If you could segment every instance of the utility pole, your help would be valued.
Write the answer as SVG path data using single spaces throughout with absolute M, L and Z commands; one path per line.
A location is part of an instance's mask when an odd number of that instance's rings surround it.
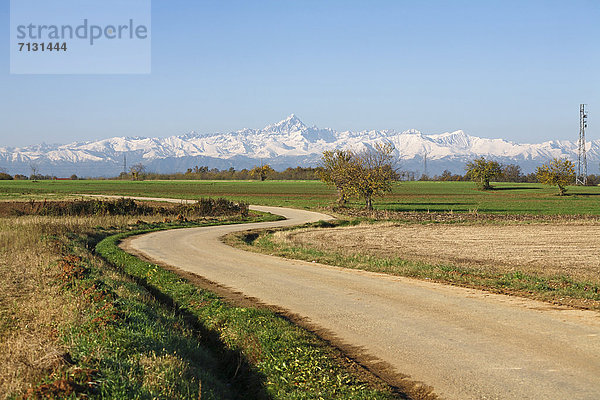
M 126 174 L 127 172 L 126 166 L 127 166 L 126 158 L 126 154 L 124 154 L 123 159 L 123 173 Z
M 581 185 L 587 185 L 587 164 L 586 151 L 585 130 L 587 127 L 587 118 L 588 116 L 585 110 L 585 104 L 580 104 L 580 129 L 578 145 L 578 166 L 576 180 L 576 184 Z

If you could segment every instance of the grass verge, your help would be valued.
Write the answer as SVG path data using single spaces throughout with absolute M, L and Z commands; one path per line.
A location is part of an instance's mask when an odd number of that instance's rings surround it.
M 331 398 L 378 399 L 398 398 L 387 385 L 355 377 L 349 369 L 333 357 L 335 351 L 314 335 L 269 311 L 229 305 L 209 291 L 199 289 L 175 274 L 126 254 L 116 246 L 121 237 L 155 230 L 278 219 L 278 217 L 261 215 L 248 218 L 233 217 L 211 218 L 189 223 L 161 223 L 162 217 L 143 217 L 148 223 L 137 220 L 140 216 L 104 216 L 70 217 L 28 216 L 0 219 L 0 397 L 13 399 L 30 398 L 247 399 L 327 399 Z M 113 262 L 93 253 L 97 244 L 99 252 Z
M 487 290 L 492 292 L 522 296 L 550 302 L 555 304 L 566 305 L 587 309 L 600 310 L 600 284 L 577 280 L 564 275 L 548 276 L 541 276 L 516 270 L 509 273 L 497 273 L 472 267 L 459 266 L 450 264 L 434 264 L 407 260 L 397 257 L 373 255 L 360 252 L 341 252 L 288 242 L 280 237 L 279 232 L 306 228 L 323 229 L 354 225 L 364 222 L 364 218 L 309 224 L 303 227 L 283 228 L 275 230 L 263 230 L 230 234 L 224 239 L 230 244 L 247 250 L 289 258 L 375 272 L 408 277 L 467 287 Z
M 199 288 L 172 272 L 128 254 L 118 247 L 119 242 L 129 236 L 147 232 L 151 230 L 140 230 L 111 236 L 101 241 L 96 247 L 98 254 L 175 308 L 180 314 L 185 315 L 204 332 L 210 335 L 228 351 L 241 355 L 237 362 L 234 358 L 229 363 L 235 374 L 243 372 L 259 378 L 261 384 L 252 386 L 244 392 L 244 398 L 306 399 L 380 399 L 393 398 L 394 394 L 384 385 L 375 388 L 356 378 L 345 368 L 334 360 L 333 351 L 315 335 L 297 326 L 269 310 L 236 306 L 226 303 L 210 292 Z
M 68 351 L 68 362 L 61 368 L 54 370 L 38 384 L 27 391 L 25 398 L 77 398 L 81 397 L 104 398 L 137 398 L 146 399 L 161 398 L 184 399 L 195 398 L 220 399 L 236 398 L 239 394 L 231 384 L 231 369 L 213 350 L 202 345 L 200 333 L 181 315 L 159 301 L 147 290 L 128 277 L 91 255 L 81 244 L 85 238 L 81 237 L 70 243 L 72 253 L 83 254 L 64 257 L 59 263 L 63 271 L 62 282 L 66 301 L 78 304 L 78 319 L 75 324 L 63 326 L 59 333 Z
M 214 217 L 184 224 L 160 224 L 161 216 L 145 217 L 150 223 L 135 222 L 139 216 L 102 216 L 68 217 L 26 216 L 0 219 L 0 398 L 15 398 L 197 398 L 201 389 L 204 398 L 240 398 L 226 367 L 222 368 L 222 354 L 214 355 L 200 340 L 201 334 L 186 318 L 156 299 L 154 295 L 129 277 L 92 254 L 94 243 L 113 232 L 145 227 L 185 227 L 222 223 L 249 222 L 259 219 L 277 219 L 273 216 L 233 217 Z

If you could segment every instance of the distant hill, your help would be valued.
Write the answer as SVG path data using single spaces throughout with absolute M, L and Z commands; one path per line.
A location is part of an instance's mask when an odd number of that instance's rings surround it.
M 440 174 L 445 168 L 454 173 L 463 173 L 465 163 L 479 156 L 520 165 L 524 172 L 530 172 L 551 157 L 566 157 L 574 161 L 577 157 L 577 143 L 569 141 L 549 141 L 537 144 L 520 144 L 500 139 L 490 139 L 471 136 L 461 130 L 439 134 L 424 134 L 416 130 L 400 132 L 393 130 L 376 130 L 355 132 L 347 131 L 341 132 L 306 125 L 293 114 L 286 119 L 261 129 L 245 129 L 230 133 L 206 134 L 192 133 L 164 138 L 118 137 L 96 141 L 56 145 L 43 144 L 18 148 L 0 147 L 0 169 L 12 174 L 19 173 L 29 175 L 33 164 L 43 175 L 69 176 L 74 173 L 81 177 L 116 176 L 123 170 L 123 157 L 126 156 L 128 165 L 143 163 L 148 171 L 162 173 L 182 172 L 196 165 L 222 169 L 233 167 L 237 169 L 250 168 L 262 162 L 267 163 L 279 170 L 297 166 L 316 166 L 323 151 L 340 148 L 361 149 L 383 141 L 391 142 L 395 146 L 402 170 L 413 171 L 417 177 L 424 172 L 425 157 L 428 175 Z M 597 173 L 600 156 L 600 140 L 588 142 L 588 167 L 590 173 Z

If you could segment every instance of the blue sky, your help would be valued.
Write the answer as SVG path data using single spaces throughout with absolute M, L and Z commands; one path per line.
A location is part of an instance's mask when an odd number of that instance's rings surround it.
M 0 146 L 17 146 L 38 143 L 61 143 L 118 136 L 167 136 L 190 132 L 223 132 L 245 128 L 259 128 L 295 113 L 307 124 L 343 130 L 416 128 L 428 134 L 462 129 L 474 136 L 499 137 L 519 142 L 536 142 L 554 139 L 577 139 L 579 102 L 587 103 L 590 114 L 588 137 L 595 140 L 600 134 L 600 92 L 598 39 L 600 35 L 600 1 L 487 1 L 326 1 L 224 1 L 153 0 L 152 6 L 152 73 L 148 75 L 9 75 L 9 0 L 0 0 L 0 72 Z

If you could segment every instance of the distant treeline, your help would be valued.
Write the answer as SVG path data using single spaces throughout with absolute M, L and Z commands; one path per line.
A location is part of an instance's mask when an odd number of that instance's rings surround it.
M 184 172 L 165 174 L 146 172 L 144 166 L 138 165 L 136 169 L 130 173 L 122 173 L 113 179 L 128 180 L 132 179 L 141 180 L 250 180 L 254 179 L 260 180 L 259 176 L 248 169 L 236 170 L 232 168 L 221 170 L 214 168 L 210 169 L 206 166 L 196 166 Z M 271 180 L 320 180 L 319 174 L 320 168 L 306 167 L 291 167 L 281 171 L 269 170 L 266 179 Z M 424 175 L 418 176 L 414 171 L 398 171 L 398 178 L 402 181 L 470 181 L 466 174 L 455 174 L 448 170 L 444 170 L 440 175 Z M 520 166 L 513 164 L 502 165 L 502 174 L 494 181 L 507 182 L 536 183 L 538 179 L 535 173 L 523 174 Z M 29 176 L 18 174 L 13 176 L 0 171 L 0 180 L 53 180 L 60 179 L 55 176 L 36 174 Z M 588 175 L 587 185 L 600 185 L 600 175 Z M 67 179 L 75 180 L 79 179 L 76 174 Z
M 252 174 L 252 170 L 244 169 L 236 171 L 233 167 L 226 170 L 220 170 L 216 168 L 209 169 L 207 166 L 196 166 L 189 169 L 184 173 L 161 174 L 143 171 L 139 173 L 139 179 L 150 180 L 243 180 L 260 179 L 256 174 Z M 272 180 L 319 180 L 318 168 L 306 167 L 308 168 L 300 167 L 291 168 L 291 167 L 282 171 L 268 170 L 267 179 Z M 121 173 L 118 179 L 131 179 L 131 174 Z
M 0 172 L 0 180 L 75 180 L 80 179 L 75 175 L 70 176 L 72 177 L 66 178 L 60 178 L 56 176 L 52 175 L 33 174 L 29 176 L 24 175 L 20 174 L 15 174 L 14 176 L 4 172 Z

